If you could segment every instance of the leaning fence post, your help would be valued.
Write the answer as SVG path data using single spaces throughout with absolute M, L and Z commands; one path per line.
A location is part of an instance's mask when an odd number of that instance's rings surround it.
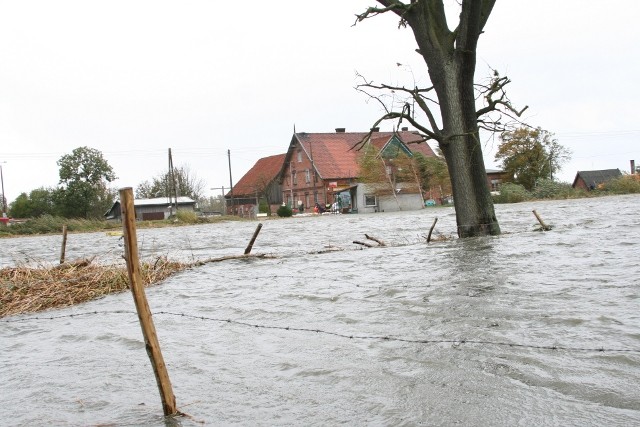
M 427 243 L 429 243 L 431 239 L 432 233 L 436 224 L 438 220 L 438 219 L 436 216 L 430 228 L 427 239 Z
M 135 222 L 135 210 L 133 200 L 133 191 L 131 187 L 120 189 L 121 210 L 123 225 L 123 234 L 125 246 L 125 256 L 131 289 L 143 334 L 146 350 L 152 365 L 161 397 L 163 408 L 165 415 L 173 415 L 178 413 L 172 387 L 160 348 L 150 309 L 146 297 L 140 270 Z
M 262 223 L 259 223 L 249 243 L 244 252 L 245 256 L 246 255 L 250 254 L 251 251 L 254 243 L 262 227 Z
M 64 264 L 65 260 L 66 245 L 67 239 L 67 226 L 65 223 L 62 228 L 62 233 L 63 237 L 61 249 L 60 260 L 60 264 Z
M 536 211 L 537 210 L 534 210 L 532 211 L 539 223 L 540 223 L 542 231 L 547 231 L 551 230 L 551 227 L 545 224 L 542 219 Z

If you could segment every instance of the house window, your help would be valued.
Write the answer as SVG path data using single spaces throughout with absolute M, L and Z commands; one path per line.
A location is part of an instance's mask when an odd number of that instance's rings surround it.
M 373 207 L 377 206 L 377 197 L 374 195 L 365 195 L 365 206 L 369 207 Z
M 302 152 L 299 150 L 297 153 L 297 160 L 300 164 L 302 161 Z
M 385 169 L 387 175 L 391 175 L 392 174 L 392 170 L 391 166 L 386 166 Z
M 296 171 L 292 171 L 292 179 L 293 185 L 297 185 L 297 173 Z
M 502 181 L 499 179 L 492 179 L 491 182 L 491 191 L 499 191 L 499 188 Z
M 305 181 L 306 183 L 310 183 L 311 179 L 311 174 L 309 169 L 306 169 L 305 172 Z

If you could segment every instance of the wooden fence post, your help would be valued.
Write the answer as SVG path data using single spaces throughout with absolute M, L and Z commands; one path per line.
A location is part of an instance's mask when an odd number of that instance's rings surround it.
M 551 227 L 545 224 L 542 219 L 536 211 L 537 210 L 532 210 L 533 213 L 541 226 L 542 231 L 550 231 L 551 229 Z
M 125 246 L 125 255 L 130 285 L 144 338 L 146 350 L 152 365 L 161 397 L 164 415 L 173 415 L 178 413 L 172 387 L 160 348 L 150 309 L 146 297 L 140 270 L 135 222 L 135 211 L 133 199 L 133 191 L 131 187 L 120 189 L 121 210 L 123 225 L 123 234 Z
M 65 224 L 62 229 L 62 233 L 63 237 L 61 249 L 60 260 L 60 264 L 64 264 L 65 260 L 66 247 L 67 237 L 67 225 Z
M 432 233 L 436 224 L 438 220 L 438 219 L 436 216 L 430 228 L 427 239 L 427 243 L 429 243 L 431 239 Z
M 246 255 L 250 254 L 251 251 L 254 243 L 262 227 L 262 223 L 259 223 L 249 243 L 244 252 L 245 256 Z

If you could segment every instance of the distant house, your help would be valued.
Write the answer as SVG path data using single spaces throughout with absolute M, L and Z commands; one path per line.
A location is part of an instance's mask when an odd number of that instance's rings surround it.
M 358 179 L 360 172 L 359 159 L 363 152 L 352 148 L 366 137 L 369 132 L 346 132 L 344 128 L 337 128 L 335 133 L 314 133 L 298 132 L 293 134 L 285 159 L 280 179 L 282 184 L 282 200 L 294 209 L 310 210 L 317 204 L 324 207 L 338 203 L 343 212 L 368 212 L 419 209 L 423 206 L 422 194 L 415 184 L 412 189 L 404 183 L 396 187 L 396 194 L 379 195 L 371 184 L 360 183 Z M 417 132 L 411 132 L 405 129 L 398 132 L 384 132 L 374 131 L 367 142 L 371 144 L 385 157 L 403 152 L 409 156 L 418 151 L 426 156 L 435 157 L 435 153 Z
M 495 192 L 499 191 L 500 186 L 506 179 L 506 174 L 503 170 L 493 169 L 486 169 L 487 179 L 487 183 L 491 192 Z
M 243 216 L 251 216 L 260 202 L 268 204 L 271 212 L 275 211 L 282 203 L 282 193 L 279 178 L 281 172 L 283 168 L 285 154 L 280 154 L 259 159 L 251 169 L 234 185 L 232 190 L 225 195 L 227 209 L 227 213 Z
M 166 197 L 161 198 L 139 199 L 134 200 L 134 204 L 136 220 L 161 220 L 166 219 L 177 210 L 173 203 L 173 199 Z M 177 197 L 177 206 L 179 210 L 185 210 L 194 211 L 196 207 L 196 202 L 188 197 Z M 107 220 L 121 220 L 121 206 L 120 201 L 115 201 L 109 211 L 104 215 Z
M 606 182 L 613 179 L 621 177 L 623 173 L 618 169 L 608 169 L 606 170 L 578 171 L 572 185 L 573 188 L 588 190 L 592 190 L 597 188 Z

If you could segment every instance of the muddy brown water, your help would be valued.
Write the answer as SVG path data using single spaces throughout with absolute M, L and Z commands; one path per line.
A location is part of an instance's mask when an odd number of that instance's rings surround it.
M 122 293 L 65 309 L 0 319 L 0 417 L 3 425 L 116 426 L 209 425 L 485 425 L 490 426 L 536 425 L 640 425 L 640 195 L 502 205 L 496 207 L 504 235 L 425 244 L 424 238 L 435 216 L 439 217 L 436 232 L 453 235 L 456 221 L 451 207 L 413 212 L 328 216 L 265 221 L 252 253 L 269 253 L 276 258 L 226 261 L 185 271 L 146 291 L 179 407 L 194 418 L 165 419 L 130 293 Z M 142 258 L 162 256 L 191 260 L 242 253 L 256 226 L 250 222 L 138 231 Z M 60 236 L 2 239 L 0 266 L 56 263 L 60 251 Z M 121 262 L 122 240 L 104 233 L 68 235 L 67 259 L 95 256 L 98 262 Z M 351 242 L 364 239 L 365 232 L 386 242 L 388 247 L 365 249 Z M 533 208 L 554 230 L 537 233 Z

